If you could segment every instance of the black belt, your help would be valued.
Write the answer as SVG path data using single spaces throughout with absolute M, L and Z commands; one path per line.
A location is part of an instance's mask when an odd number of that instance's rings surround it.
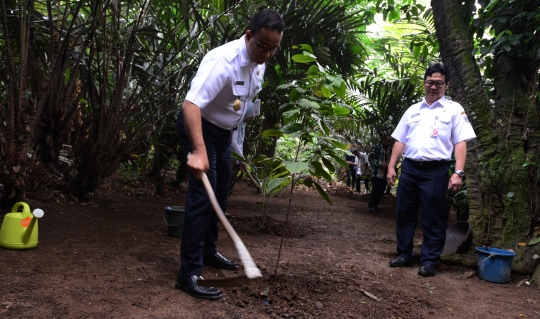
M 454 161 L 443 160 L 425 161 L 419 161 L 407 158 L 404 160 L 413 165 L 421 167 L 435 167 L 443 165 L 447 165 L 453 163 Z
M 225 129 L 218 126 L 214 124 L 209 121 L 208 121 L 203 118 L 200 119 L 202 119 L 202 123 L 203 129 L 206 126 L 210 126 L 219 131 L 220 131 L 224 133 L 229 133 L 233 131 L 230 129 Z
M 201 123 L 203 127 L 211 127 L 215 129 L 224 133 L 230 133 L 238 128 L 237 125 L 235 128 L 231 129 L 225 129 L 220 127 L 205 119 L 201 117 Z M 183 111 L 184 110 L 180 109 L 178 115 L 183 117 Z

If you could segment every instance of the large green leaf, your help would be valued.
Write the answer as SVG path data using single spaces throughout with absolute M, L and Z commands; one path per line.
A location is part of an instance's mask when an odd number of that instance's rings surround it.
M 290 173 L 295 174 L 300 173 L 304 171 L 308 168 L 308 163 L 306 162 L 284 162 L 284 164 L 287 169 Z
M 317 190 L 322 197 L 331 205 L 333 205 L 331 200 L 329 196 L 319 184 L 315 182 L 314 184 Z
M 292 57 L 292 58 L 295 62 L 302 63 L 311 63 L 316 61 L 316 58 L 312 57 L 313 56 L 308 56 L 301 54 L 297 54 Z
M 334 86 L 334 90 L 339 97 L 343 99 L 345 96 L 345 95 L 347 88 L 345 82 L 340 82 L 342 83 L 338 86 Z
M 301 50 L 306 51 L 312 54 L 313 54 L 313 50 L 311 46 L 308 44 L 300 44 L 296 46 L 293 46 L 293 48 L 296 48 Z
M 315 109 L 315 110 L 320 108 L 319 104 L 313 101 L 308 100 L 308 99 L 303 98 L 299 100 L 298 103 L 302 108 L 309 109 Z
M 351 112 L 351 110 L 347 108 L 338 106 L 333 108 L 334 114 L 337 116 L 345 116 L 350 114 Z
M 342 150 L 346 150 L 348 146 L 345 144 L 338 141 L 334 139 L 326 139 L 326 140 L 337 148 L 341 149 Z M 324 137 L 320 137 L 323 138 L 324 140 Z
M 283 132 L 279 130 L 272 129 L 268 129 L 263 132 L 262 135 L 266 137 L 271 137 L 282 136 L 283 134 Z
M 331 133 L 331 129 L 325 121 L 319 121 L 320 128 L 322 132 L 326 135 L 330 135 Z
M 281 186 L 283 186 L 290 183 L 290 179 L 286 178 L 275 178 L 270 180 L 269 180 L 267 185 L 266 186 L 266 191 L 269 192 L 273 192 L 281 188 Z
M 332 178 L 330 175 L 324 168 L 321 163 L 317 161 L 314 161 L 310 163 L 313 168 L 314 168 L 313 175 L 317 176 L 322 177 L 329 182 L 333 181 L 332 180 Z
M 288 83 L 289 84 L 283 84 L 275 88 L 277 89 L 275 89 L 276 91 L 281 90 L 288 90 L 296 87 L 296 85 Z
M 322 84 L 320 88 L 321 91 L 323 96 L 327 98 L 331 97 L 333 93 L 332 87 L 331 86 L 327 84 Z
M 323 164 L 327 167 L 330 172 L 334 172 L 335 171 L 335 167 L 332 163 L 331 161 L 324 157 L 322 159 Z
M 294 108 L 287 111 L 282 114 L 284 118 L 287 122 L 294 120 L 298 115 L 300 113 L 300 109 Z
M 317 65 L 313 65 L 311 66 L 310 66 L 307 72 L 307 75 L 316 75 L 320 73 L 319 71 L 319 67 Z
M 290 134 L 299 132 L 302 133 L 306 131 L 306 127 L 303 124 L 299 123 L 289 123 L 285 125 L 279 130 L 285 134 Z

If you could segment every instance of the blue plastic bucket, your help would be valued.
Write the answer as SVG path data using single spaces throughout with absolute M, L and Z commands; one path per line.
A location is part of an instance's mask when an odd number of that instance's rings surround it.
M 513 260 L 516 255 L 514 252 L 502 249 L 481 247 L 476 247 L 476 251 L 478 252 L 478 277 L 484 280 L 496 283 L 505 283 L 509 281 L 510 277 L 512 264 Z

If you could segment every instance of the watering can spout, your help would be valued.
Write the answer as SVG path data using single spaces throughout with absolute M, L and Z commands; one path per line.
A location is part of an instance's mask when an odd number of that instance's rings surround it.
M 39 209 L 35 209 L 33 212 L 33 216 L 28 227 L 27 227 L 23 237 L 23 245 L 27 245 L 33 232 L 34 227 L 37 223 L 37 219 L 43 217 L 44 213 L 43 210 Z
M 34 229 L 34 225 L 35 225 L 37 220 L 36 218 L 32 218 L 29 225 L 28 226 L 24 232 L 22 243 L 24 245 L 28 245 L 30 238 Z
M 38 242 L 38 219 L 44 215 L 43 210 L 39 209 L 34 210 L 33 215 L 30 211 L 29 205 L 23 202 L 19 202 L 14 205 L 12 212 L 5 215 L 4 220 L 0 229 L 0 246 L 9 249 L 27 249 L 36 247 Z M 17 211 L 22 207 L 22 212 Z

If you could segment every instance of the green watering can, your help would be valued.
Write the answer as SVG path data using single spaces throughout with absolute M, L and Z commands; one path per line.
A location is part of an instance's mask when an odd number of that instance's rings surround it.
M 28 249 L 36 247 L 38 243 L 38 223 L 37 219 L 43 217 L 44 213 L 42 209 L 35 209 L 32 215 L 29 205 L 23 202 L 18 202 L 12 207 L 12 212 L 5 215 L 0 231 L 0 247 L 11 249 Z M 22 207 L 23 209 L 22 213 L 17 210 Z

